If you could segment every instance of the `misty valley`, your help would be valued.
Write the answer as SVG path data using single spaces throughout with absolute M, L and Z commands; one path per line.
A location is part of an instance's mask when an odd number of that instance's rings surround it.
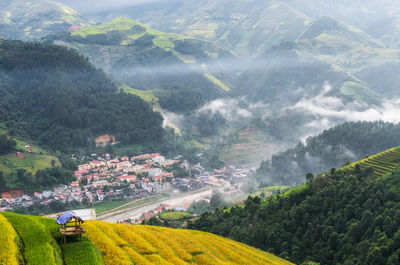
M 0 264 L 260 264 L 345 265 L 358 264 L 391 265 L 400 264 L 400 5 L 394 1 L 262 0 L 237 1 L 231 0 L 136 0 L 132 1 L 42 0 L 2 0 L 0 4 Z

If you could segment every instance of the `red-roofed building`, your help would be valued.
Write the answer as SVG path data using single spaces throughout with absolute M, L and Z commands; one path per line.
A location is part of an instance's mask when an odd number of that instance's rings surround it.
M 90 169 L 92 167 L 88 164 L 80 164 L 82 165 L 78 165 L 78 171 L 82 171 L 86 170 L 86 171 Z
M 70 185 L 71 186 L 75 187 L 79 187 L 79 181 L 73 181 L 75 182 L 71 182 Z
M 130 182 L 136 183 L 137 181 L 137 176 L 135 175 L 129 175 L 125 176 L 118 176 L 117 178 L 121 181 L 127 180 L 125 181 Z
M 3 192 L 2 193 L 2 198 L 4 199 L 21 198 L 23 193 L 23 191 L 21 190 L 9 190 L 11 191 Z
M 116 137 L 113 135 L 108 134 L 100 136 L 95 139 L 96 147 L 103 147 L 107 145 L 109 142 L 112 145 L 116 144 Z
M 144 214 L 144 218 L 145 220 L 149 220 L 151 217 L 155 216 L 155 214 L 151 212 L 148 212 Z
M 153 211 L 158 212 L 160 212 L 164 210 L 165 210 L 165 209 L 170 207 L 170 205 L 166 204 L 162 204 L 164 205 L 161 205 Z

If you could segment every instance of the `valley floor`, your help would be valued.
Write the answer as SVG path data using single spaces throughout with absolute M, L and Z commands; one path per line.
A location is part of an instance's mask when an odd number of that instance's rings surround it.
M 109 222 L 120 222 L 129 219 L 139 219 L 143 214 L 156 208 L 160 205 L 170 205 L 171 208 L 183 208 L 189 206 L 193 202 L 202 199 L 206 198 L 210 198 L 212 193 L 212 189 L 208 188 L 199 191 L 181 194 L 175 197 L 171 198 L 164 198 L 144 205 L 138 206 L 134 206 L 131 208 L 112 211 L 105 214 L 101 214 L 96 219 Z

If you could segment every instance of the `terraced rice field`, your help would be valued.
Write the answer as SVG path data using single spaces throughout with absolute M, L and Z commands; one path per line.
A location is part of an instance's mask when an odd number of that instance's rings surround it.
M 61 244 L 61 236 L 58 230 L 59 226 L 56 224 L 54 219 L 10 213 L 0 213 L 0 264 L 15 265 L 21 264 L 30 265 L 76 265 L 80 264 L 103 265 L 102 257 L 91 241 L 84 237 L 83 241 L 70 242 L 66 245 Z
M 83 224 L 86 233 L 81 240 L 68 239 L 68 243 L 64 245 L 54 219 L 8 213 L 0 213 L 0 264 L 51 265 L 132 265 L 172 265 L 197 264 L 202 265 L 235 264 L 256 265 L 261 264 L 280 265 L 293 264 L 271 254 L 231 240 L 211 234 L 198 231 L 147 226 L 114 224 L 100 221 L 88 221 Z
M 4 216 L 0 215 L 0 264 L 16 265 L 20 264 L 19 257 L 19 251 L 18 244 L 19 240 L 16 232 L 12 226 Z
M 360 164 L 362 170 L 371 166 L 374 170 L 374 174 L 378 176 L 382 176 L 390 173 L 400 166 L 400 147 L 396 147 L 375 155 L 354 163 L 348 167 L 355 168 L 356 164 Z
M 185 264 L 208 264 L 212 265 L 221 264 L 246 264 L 250 265 L 265 264 L 292 264 L 273 255 L 237 242 L 211 234 L 198 231 L 165 228 L 161 227 L 143 226 L 138 225 L 134 226 L 117 224 L 95 221 L 85 222 L 84 227 L 90 240 L 94 243 L 103 254 L 105 263 L 110 265 L 123 264 L 143 264 L 141 265 L 154 264 L 176 265 Z
M 45 222 L 49 220 L 54 222 L 54 220 L 37 217 L 20 215 L 8 213 L 4 213 L 3 216 L 5 217 L 15 230 L 20 238 L 24 247 L 22 251 L 25 264 L 42 264 L 44 265 L 63 264 L 60 247 L 52 236 L 52 235 L 46 224 L 41 222 L 41 221 Z M 58 229 L 57 224 L 54 229 Z

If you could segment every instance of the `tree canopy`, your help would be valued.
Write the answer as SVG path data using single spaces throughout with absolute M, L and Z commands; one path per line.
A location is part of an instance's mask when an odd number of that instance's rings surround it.
M 116 136 L 118 141 L 130 144 L 135 143 L 158 142 L 162 134 L 162 116 L 152 110 L 150 106 L 138 97 L 119 92 L 115 84 L 105 75 L 103 71 L 94 67 L 83 57 L 73 50 L 59 46 L 8 40 L 0 42 L 0 119 L 4 121 L 11 134 L 19 134 L 38 141 L 42 145 L 55 149 L 65 150 L 75 147 L 93 146 L 94 138 L 103 134 L 112 134 Z
M 244 207 L 235 206 L 228 210 L 218 209 L 214 212 L 205 212 L 190 228 L 211 232 L 234 239 L 273 253 L 298 264 L 308 261 L 315 261 L 321 264 L 369 264 L 373 265 L 386 264 L 398 264 L 400 255 L 400 171 L 398 170 L 384 177 L 377 178 L 367 172 L 345 170 L 332 170 L 328 173 L 320 174 L 314 180 L 310 178 L 308 183 L 287 193 L 261 201 L 259 197 L 249 197 L 246 201 Z
M 307 138 L 306 143 L 300 142 L 294 147 L 275 155 L 270 159 L 262 162 L 257 172 L 260 182 L 265 183 L 269 183 L 289 185 L 306 182 L 304 176 L 308 173 L 316 173 L 327 170 L 335 166 L 342 165 L 349 161 L 358 161 L 366 155 L 372 155 L 396 146 L 400 146 L 400 124 L 380 122 L 348 122 L 334 127 L 325 131 L 318 136 Z

